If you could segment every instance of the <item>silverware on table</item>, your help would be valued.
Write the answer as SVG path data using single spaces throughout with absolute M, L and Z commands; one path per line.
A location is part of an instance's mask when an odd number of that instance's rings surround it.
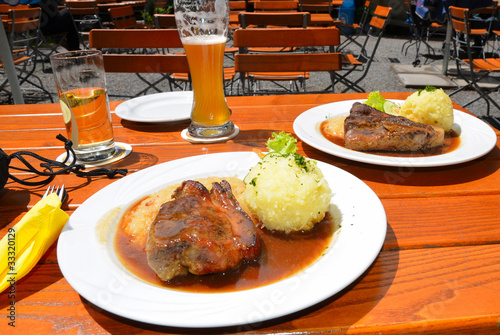
M 47 189 L 42 198 L 44 198 L 50 194 L 52 193 L 56 193 L 60 199 L 63 204 L 66 199 L 68 194 L 65 188 L 64 184 L 62 185 L 50 185 Z

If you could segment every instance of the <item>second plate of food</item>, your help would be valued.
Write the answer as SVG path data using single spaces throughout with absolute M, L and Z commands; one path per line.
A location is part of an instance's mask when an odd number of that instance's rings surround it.
M 346 100 L 317 106 L 304 112 L 295 119 L 293 126 L 295 134 L 305 143 L 321 151 L 339 157 L 359 162 L 387 166 L 414 167 L 429 167 L 444 166 L 462 163 L 481 157 L 491 151 L 496 144 L 497 138 L 491 127 L 481 120 L 471 115 L 457 110 L 453 110 L 454 118 L 454 124 L 453 128 L 459 137 L 459 145 L 451 151 L 436 155 L 402 156 L 387 155 L 351 150 L 330 141 L 321 132 L 321 123 L 331 118 L 348 115 L 354 102 L 363 102 L 363 100 Z M 402 104 L 403 100 L 394 100 L 395 103 Z

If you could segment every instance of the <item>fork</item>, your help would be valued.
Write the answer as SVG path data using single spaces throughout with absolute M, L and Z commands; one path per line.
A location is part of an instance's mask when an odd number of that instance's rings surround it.
M 66 200 L 67 196 L 68 195 L 66 190 L 64 184 L 60 186 L 58 184 L 57 187 L 54 185 L 49 186 L 42 198 L 44 198 L 50 194 L 55 192 L 60 199 L 62 204 Z

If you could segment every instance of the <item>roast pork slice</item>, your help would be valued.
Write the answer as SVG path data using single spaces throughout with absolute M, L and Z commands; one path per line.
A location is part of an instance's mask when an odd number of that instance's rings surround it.
M 230 184 L 224 180 L 220 183 L 213 183 L 210 193 L 204 185 L 196 181 L 189 180 L 184 182 L 173 194 L 173 200 L 162 205 L 157 216 L 149 230 L 146 248 L 148 263 L 162 281 L 167 281 L 177 276 L 189 273 L 197 275 L 226 272 L 239 266 L 242 261 L 250 261 L 258 258 L 260 251 L 260 243 L 256 229 L 250 217 L 242 210 L 232 192 Z
M 344 123 L 344 133 L 345 147 L 349 149 L 363 151 L 377 150 L 380 151 L 424 151 L 431 148 L 443 145 L 444 137 L 444 130 L 441 128 L 415 122 L 401 116 L 394 116 L 380 111 L 367 105 L 356 102 L 352 107 L 349 114 Z

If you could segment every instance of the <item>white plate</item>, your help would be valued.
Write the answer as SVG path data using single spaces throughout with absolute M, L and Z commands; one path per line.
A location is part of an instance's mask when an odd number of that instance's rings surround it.
M 269 285 L 244 291 L 225 293 L 190 293 L 172 290 L 143 281 L 131 273 L 118 261 L 111 242 L 104 244 L 97 238 L 96 228 L 100 222 L 112 212 L 116 222 L 130 205 L 147 195 L 168 185 L 192 178 L 235 176 L 243 178 L 258 160 L 257 154 L 247 152 L 233 152 L 189 157 L 154 166 L 132 174 L 113 183 L 93 195 L 73 213 L 59 238 L 57 252 L 58 262 L 63 274 L 71 286 L 83 297 L 100 308 L 130 319 L 158 325 L 194 328 L 232 326 L 259 322 L 294 313 L 324 300 L 345 288 L 364 273 L 378 255 L 386 235 L 386 215 L 380 200 L 366 184 L 352 175 L 329 164 L 317 162 L 334 192 L 332 204 L 339 209 L 342 216 L 341 229 L 326 253 L 320 259 L 304 270 L 293 276 Z M 109 235 L 114 236 L 114 232 L 110 229 Z
M 124 102 L 118 105 L 115 110 L 116 115 L 123 119 L 130 121 L 154 123 L 175 122 L 185 121 L 190 119 L 193 97 L 192 91 L 180 91 L 178 92 L 167 92 L 137 97 Z
M 460 132 L 460 146 L 453 151 L 440 155 L 420 157 L 397 157 L 376 155 L 347 149 L 331 142 L 322 135 L 319 127 L 322 122 L 331 117 L 348 115 L 354 102 L 361 102 L 365 100 L 350 100 L 326 104 L 307 110 L 296 118 L 293 126 L 295 134 L 304 142 L 313 147 L 326 153 L 350 160 L 378 165 L 408 167 L 429 167 L 453 165 L 473 160 L 486 154 L 496 146 L 497 136 L 489 125 L 477 118 L 461 111 L 454 110 L 454 124 L 453 128 Z M 400 105 L 403 100 L 392 100 Z

